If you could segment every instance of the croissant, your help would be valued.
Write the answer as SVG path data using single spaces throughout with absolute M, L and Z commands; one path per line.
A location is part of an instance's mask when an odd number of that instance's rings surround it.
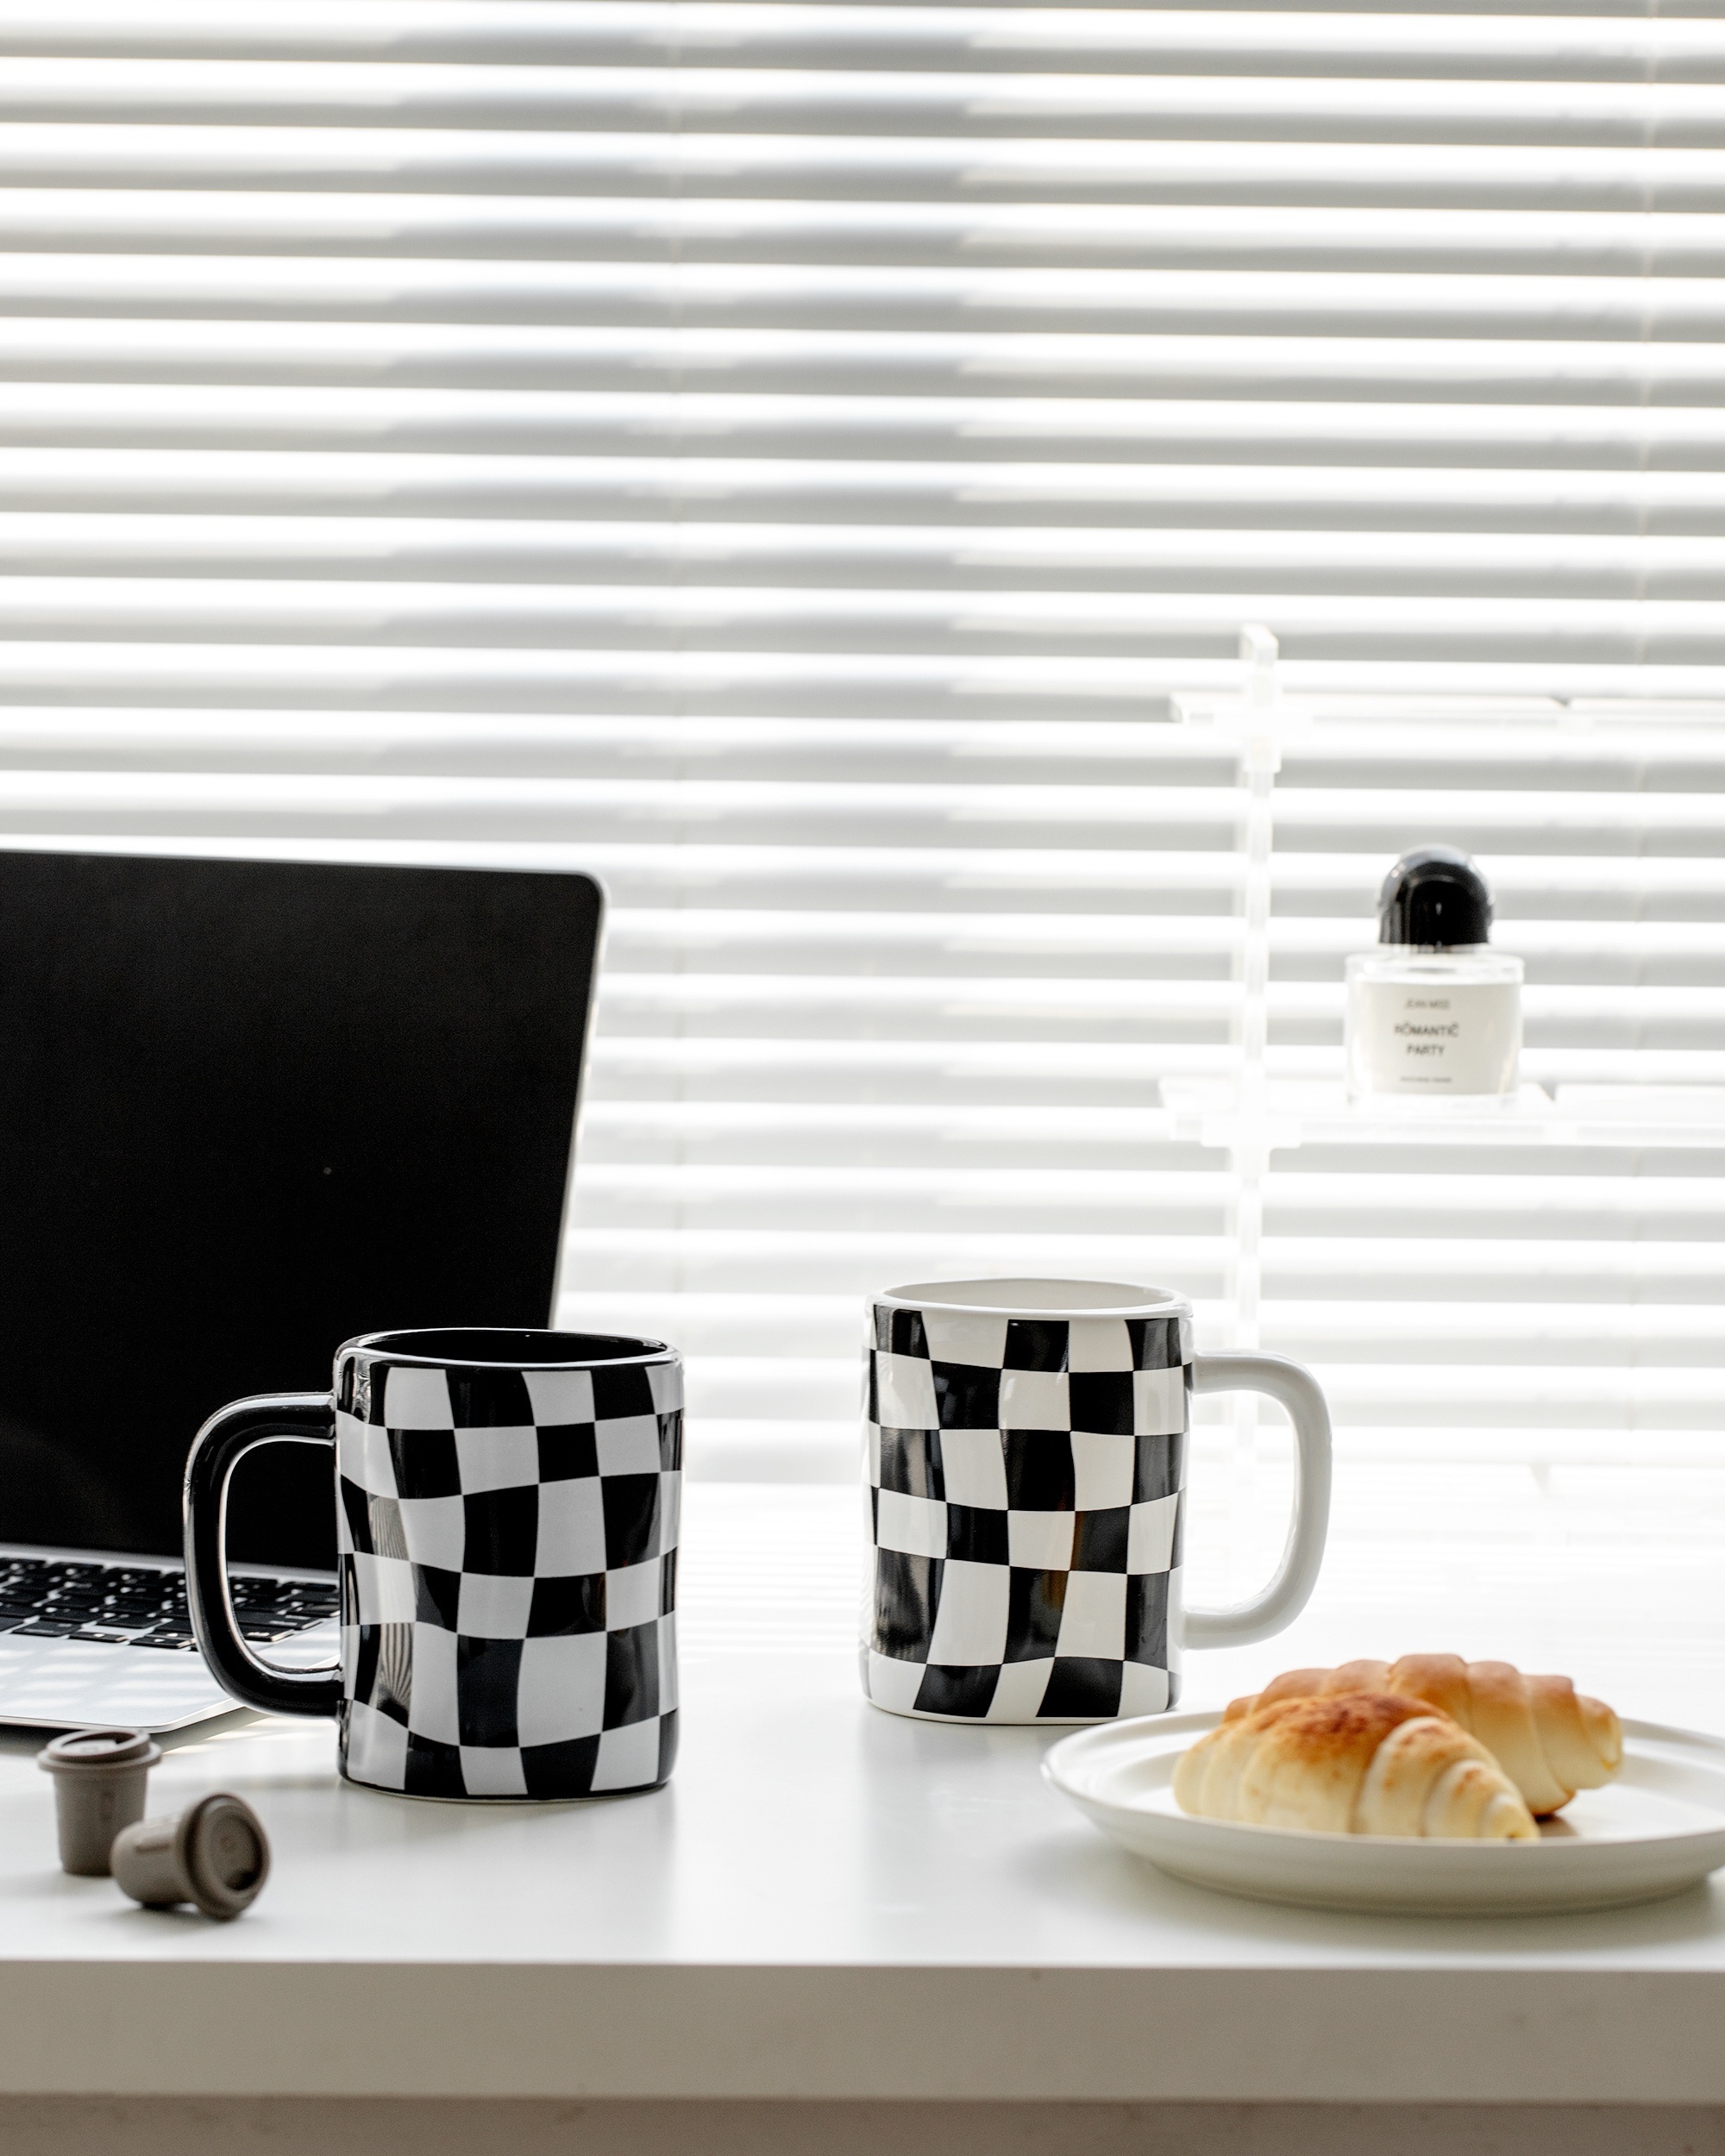
M 1331 1670 L 1302 1670 L 1279 1676 L 1260 1693 L 1233 1702 L 1226 1712 L 1232 1718 L 1283 1698 L 1326 1695 L 1362 1689 L 1403 1695 L 1440 1709 L 1483 1743 L 1517 1786 L 1532 1813 L 1548 1815 L 1567 1803 L 1578 1789 L 1600 1787 L 1616 1773 L 1622 1759 L 1622 1726 L 1615 1711 L 1597 1700 L 1577 1694 L 1570 1678 L 1551 1676 L 1524 1676 L 1508 1662 L 1464 1662 L 1455 1655 L 1413 1655 L 1392 1664 L 1361 1659 Z
M 1379 1691 L 1353 1690 L 1320 1697 L 1286 1697 L 1225 1720 L 1188 1750 L 1176 1763 L 1173 1793 L 1183 1810 L 1197 1816 L 1268 1826 L 1361 1834 L 1516 1840 L 1538 1839 L 1538 1828 L 1516 1789 L 1483 1745 L 1444 1714 L 1430 1712 L 1414 1701 Z

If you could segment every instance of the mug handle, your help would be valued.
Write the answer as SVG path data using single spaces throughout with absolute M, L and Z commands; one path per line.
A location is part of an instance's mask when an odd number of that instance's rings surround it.
M 196 1640 L 210 1670 L 227 1691 L 246 1704 L 267 1712 L 321 1716 L 336 1714 L 345 1695 L 340 1662 L 298 1671 L 272 1666 L 253 1653 L 240 1635 L 229 1590 L 226 1558 L 228 1495 L 232 1472 L 244 1454 L 271 1441 L 336 1445 L 333 1400 L 326 1392 L 254 1397 L 232 1403 L 211 1416 L 198 1432 L 187 1459 L 184 1489 L 185 1550 L 188 1606 Z
M 1327 1405 L 1315 1380 L 1302 1366 L 1283 1357 L 1237 1351 L 1194 1357 L 1193 1392 L 1201 1395 L 1245 1388 L 1264 1393 L 1282 1406 L 1292 1419 L 1295 1444 L 1295 1468 L 1292 1519 L 1279 1568 L 1263 1592 L 1245 1602 L 1220 1610 L 1189 1609 L 1184 1613 L 1182 1639 L 1190 1648 L 1237 1647 L 1263 1639 L 1284 1628 L 1303 1609 L 1315 1585 L 1325 1548 L 1331 1500 L 1332 1445 Z

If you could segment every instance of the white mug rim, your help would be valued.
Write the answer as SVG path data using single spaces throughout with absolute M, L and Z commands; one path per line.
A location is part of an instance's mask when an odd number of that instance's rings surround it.
M 870 1299 L 875 1307 L 914 1309 L 954 1315 L 1057 1321 L 1078 1319 L 1151 1319 L 1191 1314 L 1189 1299 L 1176 1290 L 1114 1282 L 1010 1276 L 912 1283 L 880 1291 Z

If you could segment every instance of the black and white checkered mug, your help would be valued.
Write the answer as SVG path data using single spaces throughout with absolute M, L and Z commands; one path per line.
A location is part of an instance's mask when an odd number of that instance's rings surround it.
M 1329 1510 L 1330 1426 L 1322 1392 L 1303 1367 L 1280 1357 L 1245 1352 L 1194 1355 L 1190 1305 L 1174 1291 L 1085 1281 L 995 1280 L 923 1283 L 886 1292 L 871 1303 L 865 1407 L 873 1561 L 862 1656 L 863 1689 L 873 1704 L 908 1716 L 995 1723 L 1076 1723 L 1160 1712 L 1178 1701 L 1180 1648 L 1244 1645 L 1281 1631 L 1307 1603 L 1321 1564 Z M 1230 1610 L 1183 1610 L 1181 1592 L 1189 1395 L 1259 1390 L 1282 1404 L 1294 1422 L 1296 1463 L 1293 1519 L 1281 1567 L 1261 1595 Z
M 251 1398 L 224 1407 L 200 1430 L 186 1465 L 185 1520 L 189 1606 L 198 1644 L 217 1679 L 239 1700 L 267 1711 L 337 1716 L 342 1771 L 352 1782 L 410 1795 L 461 1798 L 568 1798 L 650 1789 L 666 1781 L 675 1758 L 678 1724 L 674 1596 L 681 1494 L 682 1381 L 677 1352 L 658 1341 L 524 1330 L 475 1329 L 380 1333 L 349 1341 L 336 1353 L 333 1392 Z M 223 1552 L 228 1486 L 237 1461 L 257 1445 L 283 1439 L 334 1446 L 342 1633 L 341 1663 L 307 1671 L 269 1666 L 244 1643 L 228 1589 Z

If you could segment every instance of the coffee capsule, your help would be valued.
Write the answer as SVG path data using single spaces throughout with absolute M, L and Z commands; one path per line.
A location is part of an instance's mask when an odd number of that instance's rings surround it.
M 148 1907 L 163 1907 L 190 1901 L 212 1919 L 223 1921 L 235 1917 L 254 1900 L 267 1878 L 271 1854 L 264 1827 L 248 1805 L 230 1793 L 216 1793 L 197 1802 L 178 1816 L 160 1818 L 128 1826 L 112 1850 L 112 1875 L 129 1896 Z
M 79 1876 L 108 1876 L 110 1867 L 110 1850 L 117 1833 L 143 1818 L 148 1771 L 163 1756 L 148 1734 L 143 1731 L 91 1729 L 57 1736 L 38 1756 L 38 1764 L 54 1777 L 60 1860 L 65 1871 Z

